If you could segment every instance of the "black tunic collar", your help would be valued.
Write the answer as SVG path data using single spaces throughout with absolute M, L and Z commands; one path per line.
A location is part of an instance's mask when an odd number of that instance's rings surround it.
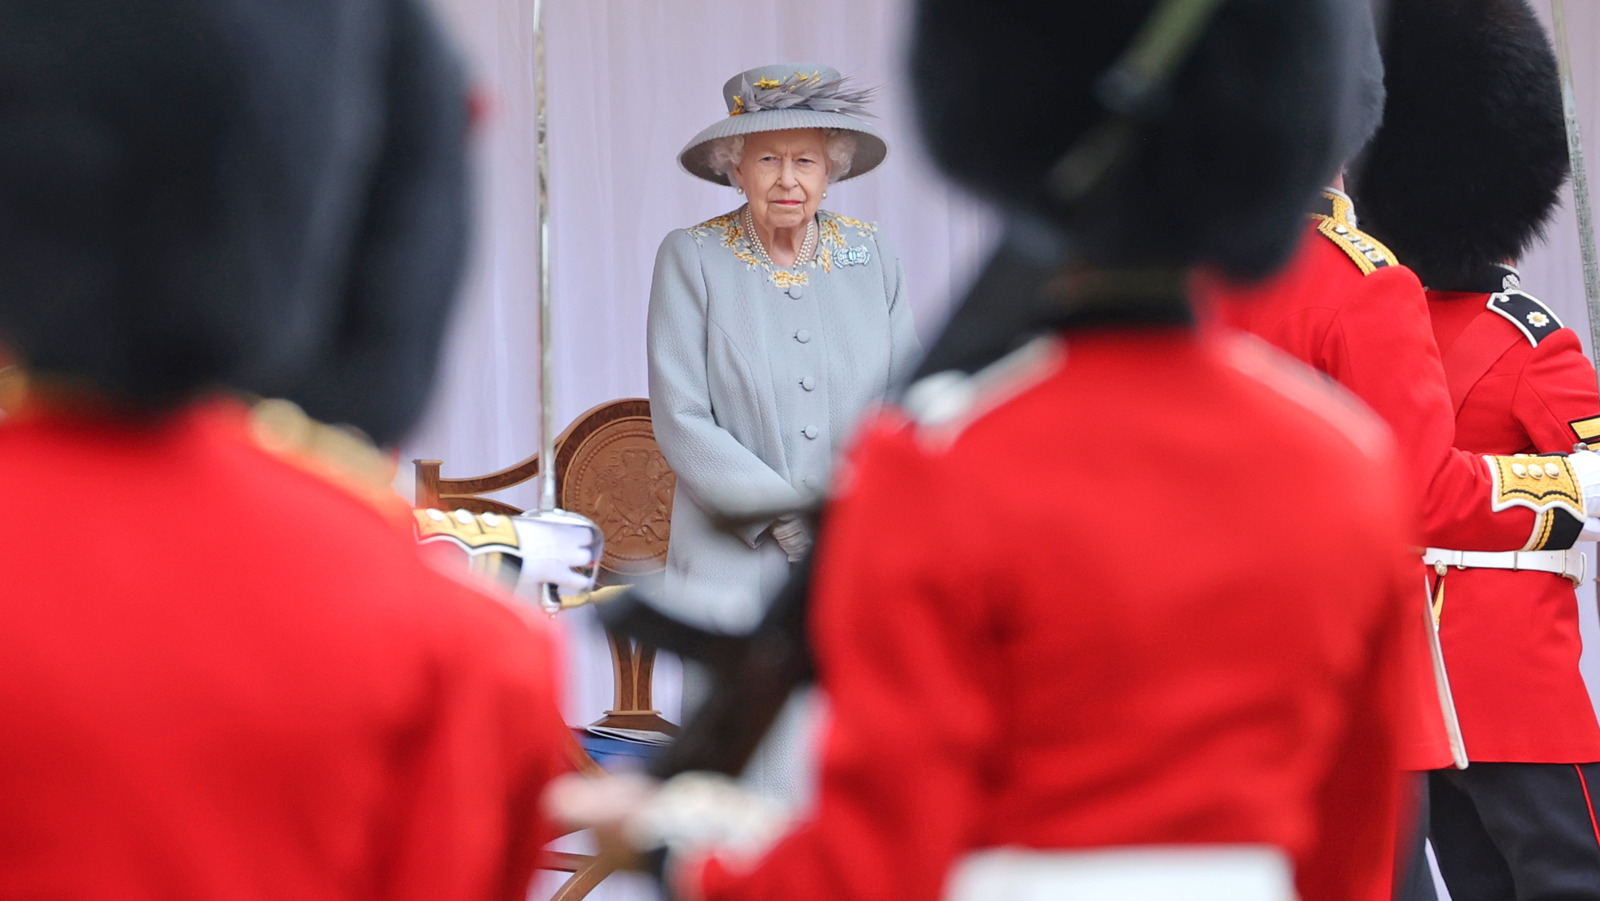
M 1483 294 L 1495 294 L 1520 289 L 1520 274 L 1516 268 L 1506 264 L 1488 263 L 1480 266 L 1458 285 L 1429 285 L 1429 290 L 1456 291 Z

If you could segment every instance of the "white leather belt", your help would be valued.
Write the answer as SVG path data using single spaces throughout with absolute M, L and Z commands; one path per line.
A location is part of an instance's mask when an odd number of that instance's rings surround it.
M 1587 556 L 1575 548 L 1561 551 L 1482 552 L 1427 548 L 1423 555 L 1423 562 L 1429 566 L 1442 565 L 1453 568 L 1480 568 L 1548 572 L 1564 576 L 1579 586 L 1587 580 Z
M 1192 846 L 1158 846 L 1051 852 L 1006 848 L 972 853 L 960 861 L 951 875 L 944 901 L 1197 901 L 1294 901 L 1293 865 L 1279 848 L 1261 845 L 1196 845 Z

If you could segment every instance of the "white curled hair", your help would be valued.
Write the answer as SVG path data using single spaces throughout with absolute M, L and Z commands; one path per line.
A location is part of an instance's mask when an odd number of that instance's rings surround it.
M 824 129 L 825 152 L 829 160 L 828 180 L 831 184 L 849 175 L 858 144 L 855 135 L 847 129 Z M 709 149 L 710 166 L 713 171 L 724 176 L 730 185 L 737 185 L 735 169 L 741 161 L 746 143 L 747 135 L 736 135 L 713 140 Z

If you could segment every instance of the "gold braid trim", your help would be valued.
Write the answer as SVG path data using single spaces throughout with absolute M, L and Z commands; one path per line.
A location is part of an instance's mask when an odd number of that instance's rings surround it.
M 1546 510 L 1537 514 L 1534 526 L 1528 542 L 1521 550 L 1528 551 L 1543 550 L 1548 546 L 1556 523 L 1556 516 L 1554 512 Z
M 1573 421 L 1569 424 L 1578 440 L 1584 443 L 1593 443 L 1600 439 L 1600 416 Z
M 515 553 L 520 548 L 519 539 L 511 518 L 492 513 L 474 514 L 462 509 L 448 513 L 434 509 L 417 509 L 412 511 L 419 541 L 448 540 L 471 552 L 481 552 L 488 548 L 497 548 Z
M 1318 232 L 1343 250 L 1365 275 L 1370 275 L 1378 269 L 1398 264 L 1398 260 L 1385 245 L 1357 229 L 1328 216 L 1316 215 Z
M 272 455 L 337 486 L 386 512 L 393 511 L 403 503 L 392 487 L 398 467 L 395 460 L 372 444 L 357 430 L 326 425 L 312 419 L 290 401 L 269 398 L 255 403 L 250 412 L 250 431 L 257 444 Z
M 1511 456 L 1484 456 L 1489 465 L 1493 482 L 1492 510 L 1498 512 L 1514 506 L 1522 506 L 1544 515 L 1556 509 L 1563 509 L 1581 520 L 1584 516 L 1583 495 L 1577 479 L 1566 459 L 1559 456 L 1539 456 L 1519 454 Z M 1539 523 L 1534 538 L 1548 539 L 1552 523 Z

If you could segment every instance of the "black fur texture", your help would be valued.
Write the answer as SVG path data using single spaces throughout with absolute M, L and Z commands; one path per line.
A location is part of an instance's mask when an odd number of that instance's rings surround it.
M 1385 52 L 1389 101 L 1384 121 L 1351 185 L 1363 229 L 1381 240 L 1430 287 L 1447 290 L 1465 286 L 1483 265 L 1517 259 L 1538 239 L 1555 208 L 1569 167 L 1557 61 L 1544 28 L 1524 0 L 1392 0 Z
M 1364 140 L 1382 103 L 1375 72 L 1371 11 L 1365 3 L 1348 0 L 1227 0 L 1179 74 L 1162 110 L 1128 147 L 1126 160 L 1097 195 L 1073 208 L 1051 197 L 1045 177 L 1057 160 L 1107 115 L 1091 93 L 1097 80 L 1119 57 L 1156 4 L 1151 0 L 920 0 L 912 60 L 921 124 L 936 161 L 959 182 L 1010 207 L 1041 215 L 1065 230 L 1077 253 L 1100 266 L 1212 263 L 1236 276 L 1259 277 L 1284 263 L 1300 235 L 1299 223 L 1314 194 Z
M 133 415 L 157 415 L 208 389 L 224 388 L 291 397 L 319 418 L 361 426 L 380 442 L 396 440 L 419 414 L 464 252 L 466 89 L 456 61 L 418 0 L 0 0 L 0 330 L 39 377 L 83 383 Z
M 1380 48 L 1381 36 L 1379 26 L 1387 6 L 1385 0 L 1373 0 L 1369 5 L 1356 0 L 1354 5 L 1365 6 L 1366 13 L 1353 15 L 1352 31 L 1347 40 L 1352 81 L 1343 104 L 1344 111 L 1336 119 L 1339 129 L 1335 152 L 1340 164 L 1347 164 L 1356 159 L 1374 136 L 1382 121 L 1386 100 L 1384 65 Z

